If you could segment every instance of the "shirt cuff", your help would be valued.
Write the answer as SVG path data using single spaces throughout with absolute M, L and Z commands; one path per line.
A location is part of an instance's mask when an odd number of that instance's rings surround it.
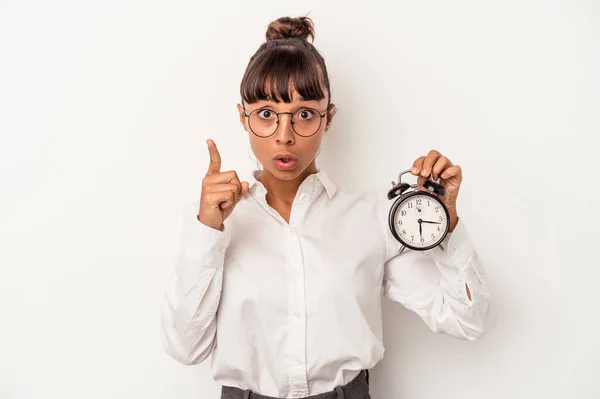
M 468 296 L 466 289 L 465 284 L 469 286 L 472 295 L 474 287 L 478 284 L 476 271 L 472 267 L 472 261 L 476 253 L 474 245 L 462 220 L 460 218 L 453 231 L 449 232 L 441 244 L 429 250 L 423 251 L 426 256 L 430 256 L 434 259 L 444 281 L 457 298 L 458 297 L 464 304 L 471 304 L 472 300 Z
M 232 237 L 224 227 L 223 231 L 208 226 L 199 221 L 197 217 L 199 208 L 199 201 L 195 201 L 187 206 L 183 213 L 182 234 L 182 250 L 185 256 L 195 262 L 211 267 L 219 267 L 223 265 L 224 256 Z
M 454 265 L 461 271 L 468 266 L 468 261 L 475 251 L 474 245 L 462 220 L 460 217 L 457 224 L 452 232 L 448 232 L 441 244 L 429 250 L 423 251 L 423 253 L 436 259 L 448 264 Z

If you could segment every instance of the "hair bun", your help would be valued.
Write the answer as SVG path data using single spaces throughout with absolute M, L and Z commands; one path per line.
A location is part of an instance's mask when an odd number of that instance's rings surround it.
M 310 18 L 303 16 L 298 18 L 282 17 L 270 23 L 267 29 L 266 36 L 266 41 L 278 39 L 293 38 L 298 38 L 306 40 L 310 36 L 314 42 L 314 24 Z

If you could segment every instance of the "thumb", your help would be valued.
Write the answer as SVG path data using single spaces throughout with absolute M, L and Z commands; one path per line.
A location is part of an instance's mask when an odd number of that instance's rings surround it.
M 242 190 L 240 198 L 248 193 L 249 189 L 249 183 L 245 181 L 241 182 Z
M 427 189 L 423 187 L 424 182 L 425 184 L 426 178 L 424 177 L 419 176 L 417 179 L 417 183 L 418 187 L 417 187 L 419 190 L 428 191 Z

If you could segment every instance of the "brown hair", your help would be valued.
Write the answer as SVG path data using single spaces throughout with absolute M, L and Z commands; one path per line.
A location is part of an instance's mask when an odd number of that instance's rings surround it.
M 250 59 L 241 83 L 240 92 L 243 101 L 247 103 L 254 103 L 261 100 L 272 100 L 278 103 L 280 98 L 287 103 L 291 102 L 290 83 L 294 86 L 297 92 L 306 100 L 322 100 L 329 92 L 328 107 L 331 101 L 330 83 L 324 59 L 312 44 L 306 39 L 310 36 L 314 42 L 314 24 L 310 18 L 303 16 L 298 18 L 282 17 L 270 23 L 266 33 L 266 40 Z

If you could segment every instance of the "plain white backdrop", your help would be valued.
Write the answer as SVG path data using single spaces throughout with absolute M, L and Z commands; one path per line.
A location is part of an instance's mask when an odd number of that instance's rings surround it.
M 458 202 L 459 212 L 469 230 L 488 273 L 492 302 L 486 336 L 471 343 L 433 333 L 413 314 L 386 299 L 384 312 L 386 357 L 371 373 L 373 399 L 478 398 L 600 398 L 600 340 L 598 336 L 600 195 L 597 154 L 600 129 L 600 4 L 593 0 L 421 1 L 240 1 L 0 1 L 0 399 L 219 398 L 220 387 L 211 379 L 209 365 L 183 366 L 164 354 L 159 335 L 160 300 L 178 251 L 182 206 L 198 197 L 208 162 L 205 140 L 213 137 L 221 152 L 224 168 L 244 173 L 256 166 L 245 133 L 238 121 L 239 84 L 249 58 L 263 41 L 267 24 L 280 16 L 308 15 L 316 24 L 316 45 L 326 60 L 338 111 L 316 163 L 339 184 L 352 189 L 379 190 L 383 197 L 398 173 L 433 148 L 463 167 L 464 180 Z

